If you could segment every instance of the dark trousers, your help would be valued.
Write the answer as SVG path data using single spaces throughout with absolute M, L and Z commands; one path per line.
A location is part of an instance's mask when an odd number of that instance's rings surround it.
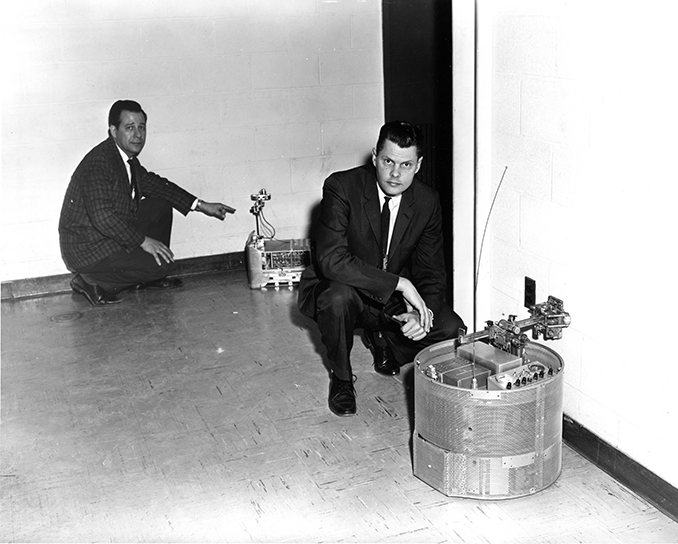
M 158 265 L 153 257 L 138 246 L 131 253 L 121 250 L 98 262 L 77 271 L 88 283 L 96 284 L 110 293 L 114 294 L 140 283 L 157 280 L 166 277 L 171 270 L 171 265 L 161 260 L 162 264 Z M 141 199 L 134 224 L 139 231 L 146 236 L 157 240 L 169 247 L 173 215 L 173 208 L 166 200 L 152 197 Z
M 447 304 L 434 317 L 434 324 L 428 335 L 419 341 L 413 341 L 402 335 L 398 325 L 384 317 L 384 307 L 374 305 L 371 300 L 363 296 L 354 288 L 339 282 L 324 280 L 315 287 L 316 303 L 315 320 L 319 327 L 322 341 L 326 348 L 332 371 L 339 379 L 352 380 L 352 370 L 350 360 L 350 352 L 353 346 L 354 330 L 360 328 L 376 331 L 382 331 L 396 360 L 401 366 L 413 361 L 418 352 L 433 344 L 456 337 L 460 327 L 464 327 L 463 321 Z M 391 315 L 404 312 L 405 308 L 398 292 L 386 305 L 387 310 Z

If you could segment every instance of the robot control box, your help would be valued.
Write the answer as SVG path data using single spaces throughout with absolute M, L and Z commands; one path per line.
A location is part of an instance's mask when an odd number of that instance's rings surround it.
M 475 388 L 486 389 L 487 383 L 490 372 L 487 368 L 475 365 L 467 358 L 455 356 L 442 357 L 438 357 L 427 367 L 426 372 L 429 377 L 442 383 L 458 387 L 472 389 L 474 377 L 476 381 Z
M 516 367 L 521 366 L 523 362 L 521 357 L 499 349 L 480 341 L 460 346 L 457 350 L 457 355 L 488 369 L 494 374 L 501 373 Z

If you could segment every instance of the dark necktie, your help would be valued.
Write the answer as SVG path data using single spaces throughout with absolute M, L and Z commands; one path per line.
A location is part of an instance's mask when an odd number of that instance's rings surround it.
M 382 268 L 386 270 L 388 250 L 388 242 L 390 218 L 390 213 L 389 202 L 392 198 L 388 196 L 384 198 L 384 202 L 381 213 L 381 239 L 382 261 Z
M 137 180 L 136 171 L 136 167 L 138 163 L 138 159 L 135 157 L 128 159 L 128 163 L 130 164 L 131 180 L 131 194 L 134 201 L 137 207 L 139 203 L 140 197 L 140 193 Z

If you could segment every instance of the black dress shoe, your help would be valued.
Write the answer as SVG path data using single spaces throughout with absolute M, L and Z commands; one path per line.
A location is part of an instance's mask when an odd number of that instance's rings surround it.
M 88 284 L 78 273 L 71 280 L 70 285 L 73 290 L 74 291 L 85 296 L 93 306 L 100 306 L 108 304 L 113 304 L 121 302 L 120 296 L 109 293 L 97 285 Z
M 388 344 L 381 331 L 365 331 L 373 353 L 375 371 L 383 375 L 390 376 L 399 374 L 400 370 L 400 366 L 393 356 Z
M 184 282 L 181 278 L 175 277 L 166 277 L 161 279 L 147 282 L 140 283 L 133 287 L 133 290 L 138 291 L 149 289 L 163 290 L 170 289 L 174 289 L 182 287 Z
M 352 380 L 347 381 L 339 379 L 333 374 L 331 378 L 329 396 L 328 402 L 330 410 L 335 414 L 339 416 L 351 416 L 356 414 L 356 395 Z

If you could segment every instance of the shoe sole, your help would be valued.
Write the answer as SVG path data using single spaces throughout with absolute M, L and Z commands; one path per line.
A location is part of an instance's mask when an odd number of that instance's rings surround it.
M 376 372 L 381 375 L 388 376 L 394 376 L 400 374 L 400 369 L 399 369 L 394 372 L 386 372 L 378 370 L 375 366 L 375 372 Z
M 133 290 L 136 292 L 140 292 L 148 290 L 172 290 L 181 288 L 185 285 L 182 283 L 183 284 L 169 286 L 163 287 L 165 286 L 147 286 L 137 287 L 135 286 Z
M 330 408 L 330 411 L 337 416 L 342 417 L 348 417 L 355 416 L 356 414 L 356 412 L 352 412 L 340 413 L 335 411 Z

